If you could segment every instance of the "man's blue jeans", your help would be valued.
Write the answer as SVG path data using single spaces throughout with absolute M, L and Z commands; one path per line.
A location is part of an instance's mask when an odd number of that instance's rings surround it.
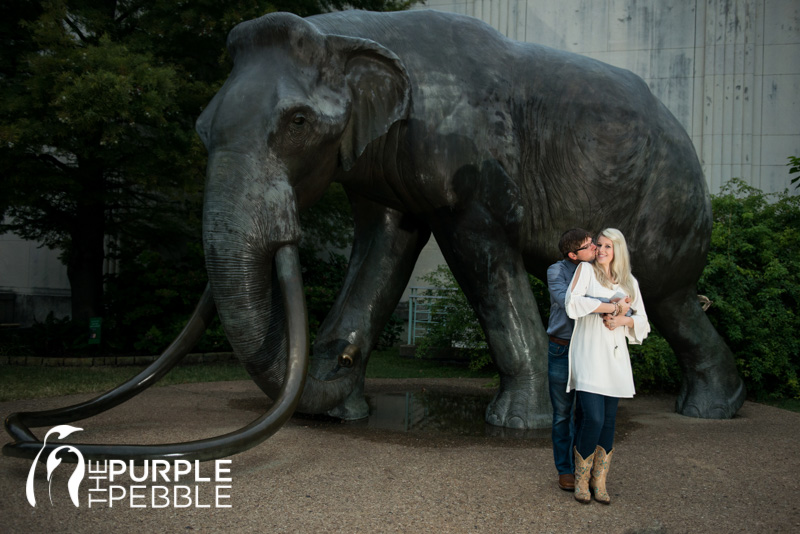
M 568 347 L 550 341 L 548 352 L 548 367 L 549 391 L 553 409 L 552 438 L 554 459 L 558 474 L 572 474 L 574 470 L 574 461 L 572 451 L 575 433 L 574 416 L 574 407 L 575 391 L 566 392 L 569 370 Z
M 575 445 L 582 458 L 586 458 L 595 451 L 597 444 L 609 452 L 613 449 L 615 422 L 619 399 L 598 394 L 581 391 L 577 391 L 577 403 L 579 412 L 577 433 L 575 441 Z

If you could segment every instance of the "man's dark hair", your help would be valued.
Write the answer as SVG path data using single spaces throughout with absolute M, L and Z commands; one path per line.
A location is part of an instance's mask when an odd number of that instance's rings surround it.
M 567 257 L 568 253 L 577 251 L 586 239 L 592 237 L 589 232 L 581 228 L 576 228 L 566 231 L 560 238 L 558 245 L 560 251 L 565 258 Z

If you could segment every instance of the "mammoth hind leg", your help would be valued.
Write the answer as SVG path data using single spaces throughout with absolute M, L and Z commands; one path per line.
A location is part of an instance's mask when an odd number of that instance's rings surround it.
M 448 220 L 444 220 L 434 228 L 434 233 L 451 270 L 476 314 L 483 330 L 494 362 L 500 374 L 500 388 L 486 410 L 485 421 L 494 426 L 524 430 L 550 427 L 552 423 L 552 411 L 548 388 L 547 339 L 521 254 L 512 244 L 516 240 L 509 237 L 508 225 L 487 207 L 478 203 L 474 203 Z M 500 177 L 492 182 L 502 183 L 502 170 L 496 169 Z
M 139 462 L 155 459 L 211 460 L 240 452 L 260 443 L 274 433 L 293 413 L 304 385 L 308 359 L 307 317 L 304 304 L 297 251 L 296 247 L 284 247 L 276 253 L 280 283 L 287 300 L 302 303 L 296 306 L 287 304 L 290 355 L 284 384 L 277 398 L 268 412 L 241 429 L 221 436 L 191 442 L 150 445 L 108 445 L 53 443 L 44 444 L 35 437 L 28 427 L 57 425 L 82 419 L 101 413 L 131 398 L 153 384 L 182 358 L 205 330 L 215 311 L 211 293 L 207 288 L 191 319 L 179 337 L 156 362 L 128 382 L 90 401 L 56 410 L 14 413 L 5 420 L 6 429 L 15 441 L 3 446 L 3 455 L 27 458 L 46 458 L 55 448 L 70 445 L 81 452 L 85 459 L 124 459 Z
M 500 376 L 500 388 L 486 410 L 485 420 L 489 425 L 524 430 L 550 427 L 552 423 L 552 411 L 549 398 L 546 352 L 547 348 L 546 336 L 523 262 L 518 252 L 504 249 L 500 241 L 492 242 L 486 237 L 484 261 L 479 250 L 474 256 L 460 257 L 446 246 L 443 251 L 453 273 L 473 308 L 485 333 L 492 357 Z
M 711 323 L 699 303 L 695 287 L 691 286 L 675 292 L 663 299 L 652 304 L 648 303 L 648 314 L 674 350 L 683 373 L 682 382 L 676 405 L 676 411 L 685 416 L 713 419 L 732 418 L 745 401 L 745 386 L 737 371 L 732 353 Z

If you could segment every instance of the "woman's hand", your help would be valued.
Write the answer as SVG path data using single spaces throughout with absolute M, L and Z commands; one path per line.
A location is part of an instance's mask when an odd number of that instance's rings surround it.
M 631 317 L 624 316 L 624 315 L 621 311 L 620 315 L 615 316 L 612 314 L 603 314 L 603 323 L 608 329 L 612 331 L 618 327 L 627 326 L 633 326 L 633 321 Z

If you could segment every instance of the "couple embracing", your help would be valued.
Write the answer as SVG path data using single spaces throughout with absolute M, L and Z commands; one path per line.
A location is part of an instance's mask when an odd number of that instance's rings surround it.
M 565 258 L 549 267 L 547 275 L 551 304 L 548 332 L 549 337 L 548 364 L 549 387 L 553 410 L 552 438 L 555 463 L 559 474 L 559 487 L 574 492 L 575 499 L 582 503 L 590 503 L 592 498 L 603 504 L 610 504 L 610 497 L 606 489 L 606 480 L 613 452 L 616 413 L 619 399 L 633 397 L 635 391 L 627 343 L 640 344 L 647 335 L 650 329 L 638 283 L 631 273 L 629 254 L 624 236 L 618 229 L 606 228 L 595 239 L 584 229 L 573 229 L 563 233 L 558 247 Z

